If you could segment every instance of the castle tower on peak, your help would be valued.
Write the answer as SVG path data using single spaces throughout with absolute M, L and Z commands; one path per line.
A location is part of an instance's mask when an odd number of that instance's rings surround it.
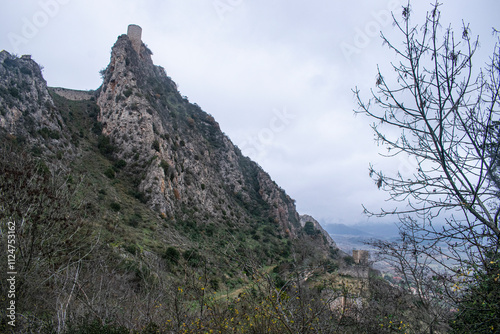
M 127 34 L 132 43 L 132 45 L 135 51 L 140 55 L 140 50 L 142 42 L 141 38 L 142 34 L 142 28 L 139 26 L 134 24 L 130 24 L 128 27 Z

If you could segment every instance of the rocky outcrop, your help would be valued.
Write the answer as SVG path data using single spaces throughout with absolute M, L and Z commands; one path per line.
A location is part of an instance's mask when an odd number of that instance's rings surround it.
M 47 87 L 47 84 L 42 75 L 40 66 L 28 56 L 17 57 L 3 50 L 0 54 L 0 141 L 5 138 L 16 143 L 25 150 L 30 151 L 36 156 L 45 155 L 50 159 L 46 161 L 50 167 L 61 164 L 55 156 L 74 156 L 76 152 L 75 147 L 69 139 L 70 135 L 64 127 L 64 122 L 60 112 L 56 107 Z
M 62 126 L 61 118 L 55 109 L 52 99 L 48 91 L 46 81 L 43 79 L 39 65 L 28 56 L 23 56 L 19 58 L 10 54 L 3 50 L 0 54 L 0 128 L 12 136 L 14 136 L 32 141 L 36 141 L 40 134 L 45 135 L 51 139 L 56 139 L 61 136 Z
M 56 102 L 62 98 L 74 101 L 86 101 L 99 107 L 98 124 L 94 129 L 102 129 L 100 140 L 105 141 L 110 149 L 107 154 L 122 165 L 136 189 L 132 192 L 168 221 L 178 222 L 189 221 L 197 224 L 220 223 L 224 226 L 251 226 L 255 229 L 264 224 L 274 225 L 278 234 L 294 238 L 301 236 L 304 224 L 296 211 L 295 202 L 271 178 L 262 168 L 245 156 L 241 152 L 222 131 L 213 117 L 180 95 L 175 84 L 167 75 L 164 69 L 153 64 L 150 50 L 142 43 L 134 49 L 128 35 L 121 35 L 113 47 L 109 64 L 103 72 L 103 83 L 97 91 L 79 91 L 62 88 L 48 88 L 37 63 L 26 56 L 18 58 L 4 51 L 0 52 L 0 132 L 19 142 L 28 142 L 32 150 L 40 154 L 47 149 L 60 159 L 77 153 L 77 138 L 86 135 L 81 131 L 76 133 L 67 126 L 72 120 L 71 110 L 57 110 L 52 95 Z M 315 219 L 315 229 L 320 230 L 329 245 L 336 245 Z
M 324 238 L 329 246 L 336 249 L 337 248 L 336 244 L 327 231 L 323 229 L 323 228 L 318 221 L 311 216 L 309 215 L 303 214 L 305 215 L 300 215 L 300 223 L 302 227 L 305 227 L 306 223 L 309 222 L 313 223 L 314 227 L 314 229 L 320 233 Z
M 299 217 L 296 211 L 294 202 L 258 165 L 242 155 L 240 151 L 220 129 L 218 123 L 209 115 L 180 95 L 175 84 L 167 75 L 164 69 L 153 64 L 150 51 L 143 43 L 138 54 L 127 35 L 121 35 L 113 47 L 110 63 L 103 74 L 104 81 L 98 92 L 97 103 L 101 110 L 99 119 L 103 127 L 103 132 L 117 149 L 114 154 L 115 158 L 124 160 L 127 165 L 127 170 L 135 180 L 138 191 L 142 193 L 151 207 L 166 217 L 181 219 L 193 219 L 200 223 L 215 221 L 257 222 L 267 219 L 271 220 L 278 226 L 282 235 L 297 236 L 300 229 Z
M 271 214 L 282 229 L 293 237 L 297 236 L 297 230 L 301 227 L 300 224 L 299 214 L 296 212 L 295 207 L 294 200 L 289 197 L 275 182 L 271 180 L 270 176 L 266 173 L 260 170 L 258 175 L 259 185 L 259 193 L 266 202 L 270 204 Z

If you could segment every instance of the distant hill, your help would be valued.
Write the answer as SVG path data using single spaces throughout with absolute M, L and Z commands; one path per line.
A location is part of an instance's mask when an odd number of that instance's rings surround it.
M 362 230 L 357 228 L 353 226 L 349 226 L 344 224 L 328 224 L 330 225 L 326 225 L 326 230 L 332 235 L 343 235 L 364 236 L 371 236 L 372 234 L 367 231 Z
M 324 224 L 326 230 L 332 237 L 335 241 L 337 246 L 342 250 L 349 253 L 354 249 L 372 249 L 366 243 L 372 240 L 382 240 L 391 241 L 398 238 L 398 230 L 396 225 L 391 223 L 358 223 L 353 225 L 337 224 Z
M 326 231 L 332 235 L 343 235 L 366 236 L 382 238 L 390 239 L 398 236 L 398 229 L 396 225 L 392 223 L 375 223 L 359 223 L 351 225 L 339 224 L 324 224 Z

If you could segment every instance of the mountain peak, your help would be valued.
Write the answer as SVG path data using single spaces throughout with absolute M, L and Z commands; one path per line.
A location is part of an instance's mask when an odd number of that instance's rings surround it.
M 42 75 L 40 66 L 28 55 L 17 57 L 4 50 L 0 52 L 0 134 L 7 133 L 11 137 L 24 144 L 28 143 L 37 145 L 37 151 L 44 148 L 50 148 L 54 150 L 60 149 L 60 140 L 63 130 L 60 115 L 55 111 L 53 101 L 47 89 L 47 84 Z
M 268 220 L 279 226 L 280 233 L 294 237 L 298 235 L 301 228 L 294 202 L 257 164 L 242 155 L 240 151 L 220 129 L 213 117 L 180 95 L 175 84 L 168 76 L 162 67 L 154 65 L 151 59 L 151 51 L 141 42 L 141 28 L 131 24 L 126 35 L 121 35 L 113 47 L 109 65 L 103 72 L 103 83 L 98 94 L 97 103 L 100 108 L 99 120 L 102 124 L 103 134 L 116 149 L 112 158 L 126 161 L 128 171 L 137 186 L 136 191 L 143 194 L 148 204 L 156 211 L 172 220 L 197 220 L 201 225 L 216 221 L 223 222 L 235 218 L 240 224 L 254 220 Z

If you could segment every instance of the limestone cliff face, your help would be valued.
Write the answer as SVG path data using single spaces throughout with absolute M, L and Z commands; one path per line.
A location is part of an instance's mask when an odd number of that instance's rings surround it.
M 263 222 L 275 224 L 277 233 L 295 238 L 303 235 L 301 222 L 293 201 L 271 178 L 263 169 L 244 155 L 221 130 L 214 118 L 180 95 L 175 84 L 167 75 L 164 69 L 153 64 L 150 50 L 143 44 L 134 49 L 128 35 L 121 35 L 113 47 L 110 62 L 103 73 L 103 84 L 95 93 L 97 105 L 100 109 L 98 119 L 102 127 L 102 135 L 108 138 L 114 148 L 113 159 L 126 161 L 125 171 L 133 182 L 137 194 L 154 210 L 168 220 L 177 221 L 194 221 L 198 224 L 221 222 L 226 225 L 250 224 L 255 228 Z M 16 57 L 3 50 L 0 54 L 0 134 L 5 135 L 37 153 L 49 157 L 74 157 L 79 152 L 67 123 L 71 120 L 71 112 L 66 116 L 55 107 L 51 92 L 72 100 L 94 101 L 94 93 L 74 91 L 62 88 L 48 89 L 38 64 L 28 56 Z M 335 244 L 315 220 L 316 229 L 323 231 L 330 244 Z
M 28 56 L 16 57 L 3 50 L 0 54 L 0 131 L 7 135 L 20 141 L 38 145 L 42 148 L 56 148 L 60 146 L 63 135 L 62 118 L 55 108 L 54 103 L 48 91 L 46 81 L 43 79 L 39 65 Z
M 128 36 L 122 34 L 113 47 L 110 62 L 103 74 L 103 83 L 98 92 L 97 104 L 100 108 L 99 120 L 103 127 L 103 132 L 116 148 L 115 158 L 124 160 L 127 164 L 126 170 L 134 180 L 138 191 L 142 193 L 151 207 L 167 218 L 194 219 L 198 222 L 221 221 L 245 222 L 261 220 L 265 217 L 278 225 L 283 235 L 297 236 L 301 228 L 293 200 L 256 164 L 242 155 L 240 151 L 220 129 L 218 123 L 209 115 L 180 95 L 175 84 L 166 74 L 164 69 L 153 64 L 150 52 L 143 43 L 139 53 L 134 49 Z

